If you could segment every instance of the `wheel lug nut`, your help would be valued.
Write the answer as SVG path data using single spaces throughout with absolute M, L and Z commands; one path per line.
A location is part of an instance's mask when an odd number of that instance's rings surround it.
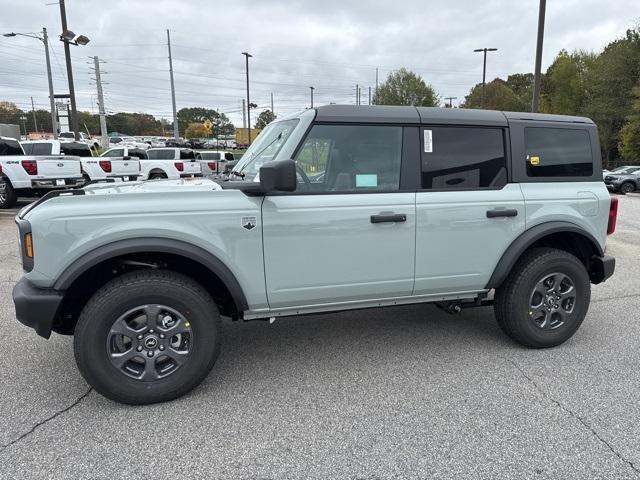
M 143 349 L 143 347 L 141 346 L 139 346 L 135 349 L 139 352 L 141 352 Z
M 148 357 L 153 357 L 154 353 L 151 351 L 150 351 L 147 353 Z
M 160 345 L 159 348 L 162 352 L 165 348 L 164 345 Z
M 165 335 L 163 334 L 161 334 L 159 335 L 160 339 L 164 339 L 165 337 Z
M 140 333 L 137 337 L 137 339 L 141 340 L 143 339 L 143 335 L 141 334 Z
M 153 334 L 155 332 L 153 331 L 155 330 L 151 329 L 150 328 L 149 333 Z

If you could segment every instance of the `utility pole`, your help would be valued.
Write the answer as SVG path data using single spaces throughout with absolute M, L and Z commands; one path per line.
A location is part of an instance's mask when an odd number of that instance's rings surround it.
M 56 114 L 52 76 L 50 58 L 48 44 L 48 37 L 46 28 L 43 27 L 42 32 L 43 35 L 42 40 L 44 44 L 45 52 L 46 65 L 48 78 L 48 82 L 50 105 L 52 128 L 52 132 L 55 140 L 58 138 L 58 134 Z
M 170 74 L 171 94 L 172 98 L 173 118 L 173 123 L 174 139 L 178 140 L 179 136 L 179 128 L 177 116 L 177 112 L 175 96 L 174 76 L 173 74 L 172 59 L 170 38 L 170 34 L 169 29 L 166 30 L 167 36 L 168 56 L 169 60 Z
M 103 91 L 102 87 L 99 58 L 97 56 L 93 56 L 96 79 L 98 100 L 99 115 L 100 119 L 101 139 L 101 145 L 103 149 L 108 148 L 108 138 L 106 122 L 106 117 L 104 105 Z
M 359 93 L 359 86 L 360 85 L 356 84 L 356 105 L 359 105 L 359 100 L 360 96 Z
M 449 100 L 449 108 L 453 108 L 452 105 L 452 101 L 453 99 L 457 99 L 457 97 L 445 97 L 444 96 L 445 100 Z
M 247 125 L 246 120 L 246 115 L 247 111 L 245 107 L 245 99 L 242 99 L 242 114 L 243 124 L 243 128 L 246 128 Z
M 270 96 L 271 100 L 271 111 L 275 118 L 274 106 L 273 97 L 273 93 L 272 91 Z
M 246 64 L 246 96 L 247 120 L 248 144 L 251 145 L 251 125 L 250 110 L 251 106 L 250 102 L 249 83 L 249 58 L 253 56 L 247 52 L 241 52 L 245 56 Z
M 481 108 L 484 108 L 485 93 L 486 75 L 486 60 L 488 51 L 497 51 L 497 48 L 486 48 L 476 49 L 475 48 L 474 52 L 483 52 L 484 56 L 483 61 L 483 74 L 482 83 L 481 104 Z
M 542 52 L 543 48 L 544 25 L 545 21 L 546 0 L 540 0 L 537 37 L 537 43 L 535 64 L 534 83 L 532 105 L 532 112 L 538 112 L 539 108 L 541 73 Z
M 368 91 L 368 105 L 371 105 L 372 95 L 371 97 L 372 89 L 371 91 L 371 86 L 369 86 Z
M 378 89 L 378 68 L 376 68 L 376 78 L 375 95 L 377 95 Z
M 310 86 L 310 108 L 313 108 L 314 104 L 314 89 L 316 89 L 312 86 Z
M 37 124 L 36 115 L 33 97 L 31 96 L 32 111 L 34 123 L 35 131 L 38 132 L 39 132 L 38 126 Z
M 68 80 L 71 109 L 70 127 L 74 134 L 75 140 L 79 140 L 79 132 L 77 120 L 77 112 L 75 94 L 70 49 L 70 40 L 73 40 L 73 36 L 70 33 L 67 27 L 67 20 L 66 15 L 65 0 L 59 0 L 60 13 L 63 32 L 61 38 L 63 42 L 65 55 L 67 75 Z

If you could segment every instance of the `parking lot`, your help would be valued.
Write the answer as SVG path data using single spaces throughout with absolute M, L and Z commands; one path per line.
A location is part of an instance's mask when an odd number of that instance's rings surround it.
M 640 478 L 640 360 L 638 315 L 640 302 L 640 194 L 621 196 L 618 230 L 609 240 L 607 252 L 617 257 L 616 275 L 604 284 L 593 287 L 591 308 L 580 331 L 564 345 L 550 350 L 528 350 L 513 343 L 497 328 L 491 308 L 470 309 L 453 316 L 426 305 L 281 319 L 271 325 L 266 322 L 230 323 L 224 325 L 222 354 L 208 379 L 191 394 L 170 403 L 134 408 L 113 403 L 90 390 L 75 367 L 71 338 L 54 335 L 48 342 L 15 321 L 11 291 L 20 274 L 14 211 L 0 211 L 0 336 L 3 348 L 0 354 L 0 478 L 334 478 L 382 479 L 396 478 Z

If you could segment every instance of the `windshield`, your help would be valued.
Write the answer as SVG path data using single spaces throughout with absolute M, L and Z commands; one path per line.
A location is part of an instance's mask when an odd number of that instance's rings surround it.
M 271 123 L 261 132 L 243 156 L 240 162 L 234 169 L 234 171 L 249 177 L 255 177 L 261 166 L 265 163 L 274 159 L 285 143 L 288 137 L 298 124 L 299 119 L 294 119 Z
M 611 173 L 618 173 L 622 174 L 623 173 L 632 173 L 640 169 L 640 167 L 639 167 L 620 166 L 622 167 L 618 167 L 615 169 L 611 170 Z

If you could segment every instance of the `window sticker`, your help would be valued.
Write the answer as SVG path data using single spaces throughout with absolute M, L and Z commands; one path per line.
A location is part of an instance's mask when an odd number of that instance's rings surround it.
M 356 187 L 363 188 L 374 188 L 378 186 L 378 178 L 377 174 L 356 174 Z
M 528 159 L 531 165 L 539 165 L 540 163 L 540 156 L 528 155 Z
M 433 130 L 424 130 L 424 152 L 427 153 L 431 153 L 433 152 L 432 131 Z

